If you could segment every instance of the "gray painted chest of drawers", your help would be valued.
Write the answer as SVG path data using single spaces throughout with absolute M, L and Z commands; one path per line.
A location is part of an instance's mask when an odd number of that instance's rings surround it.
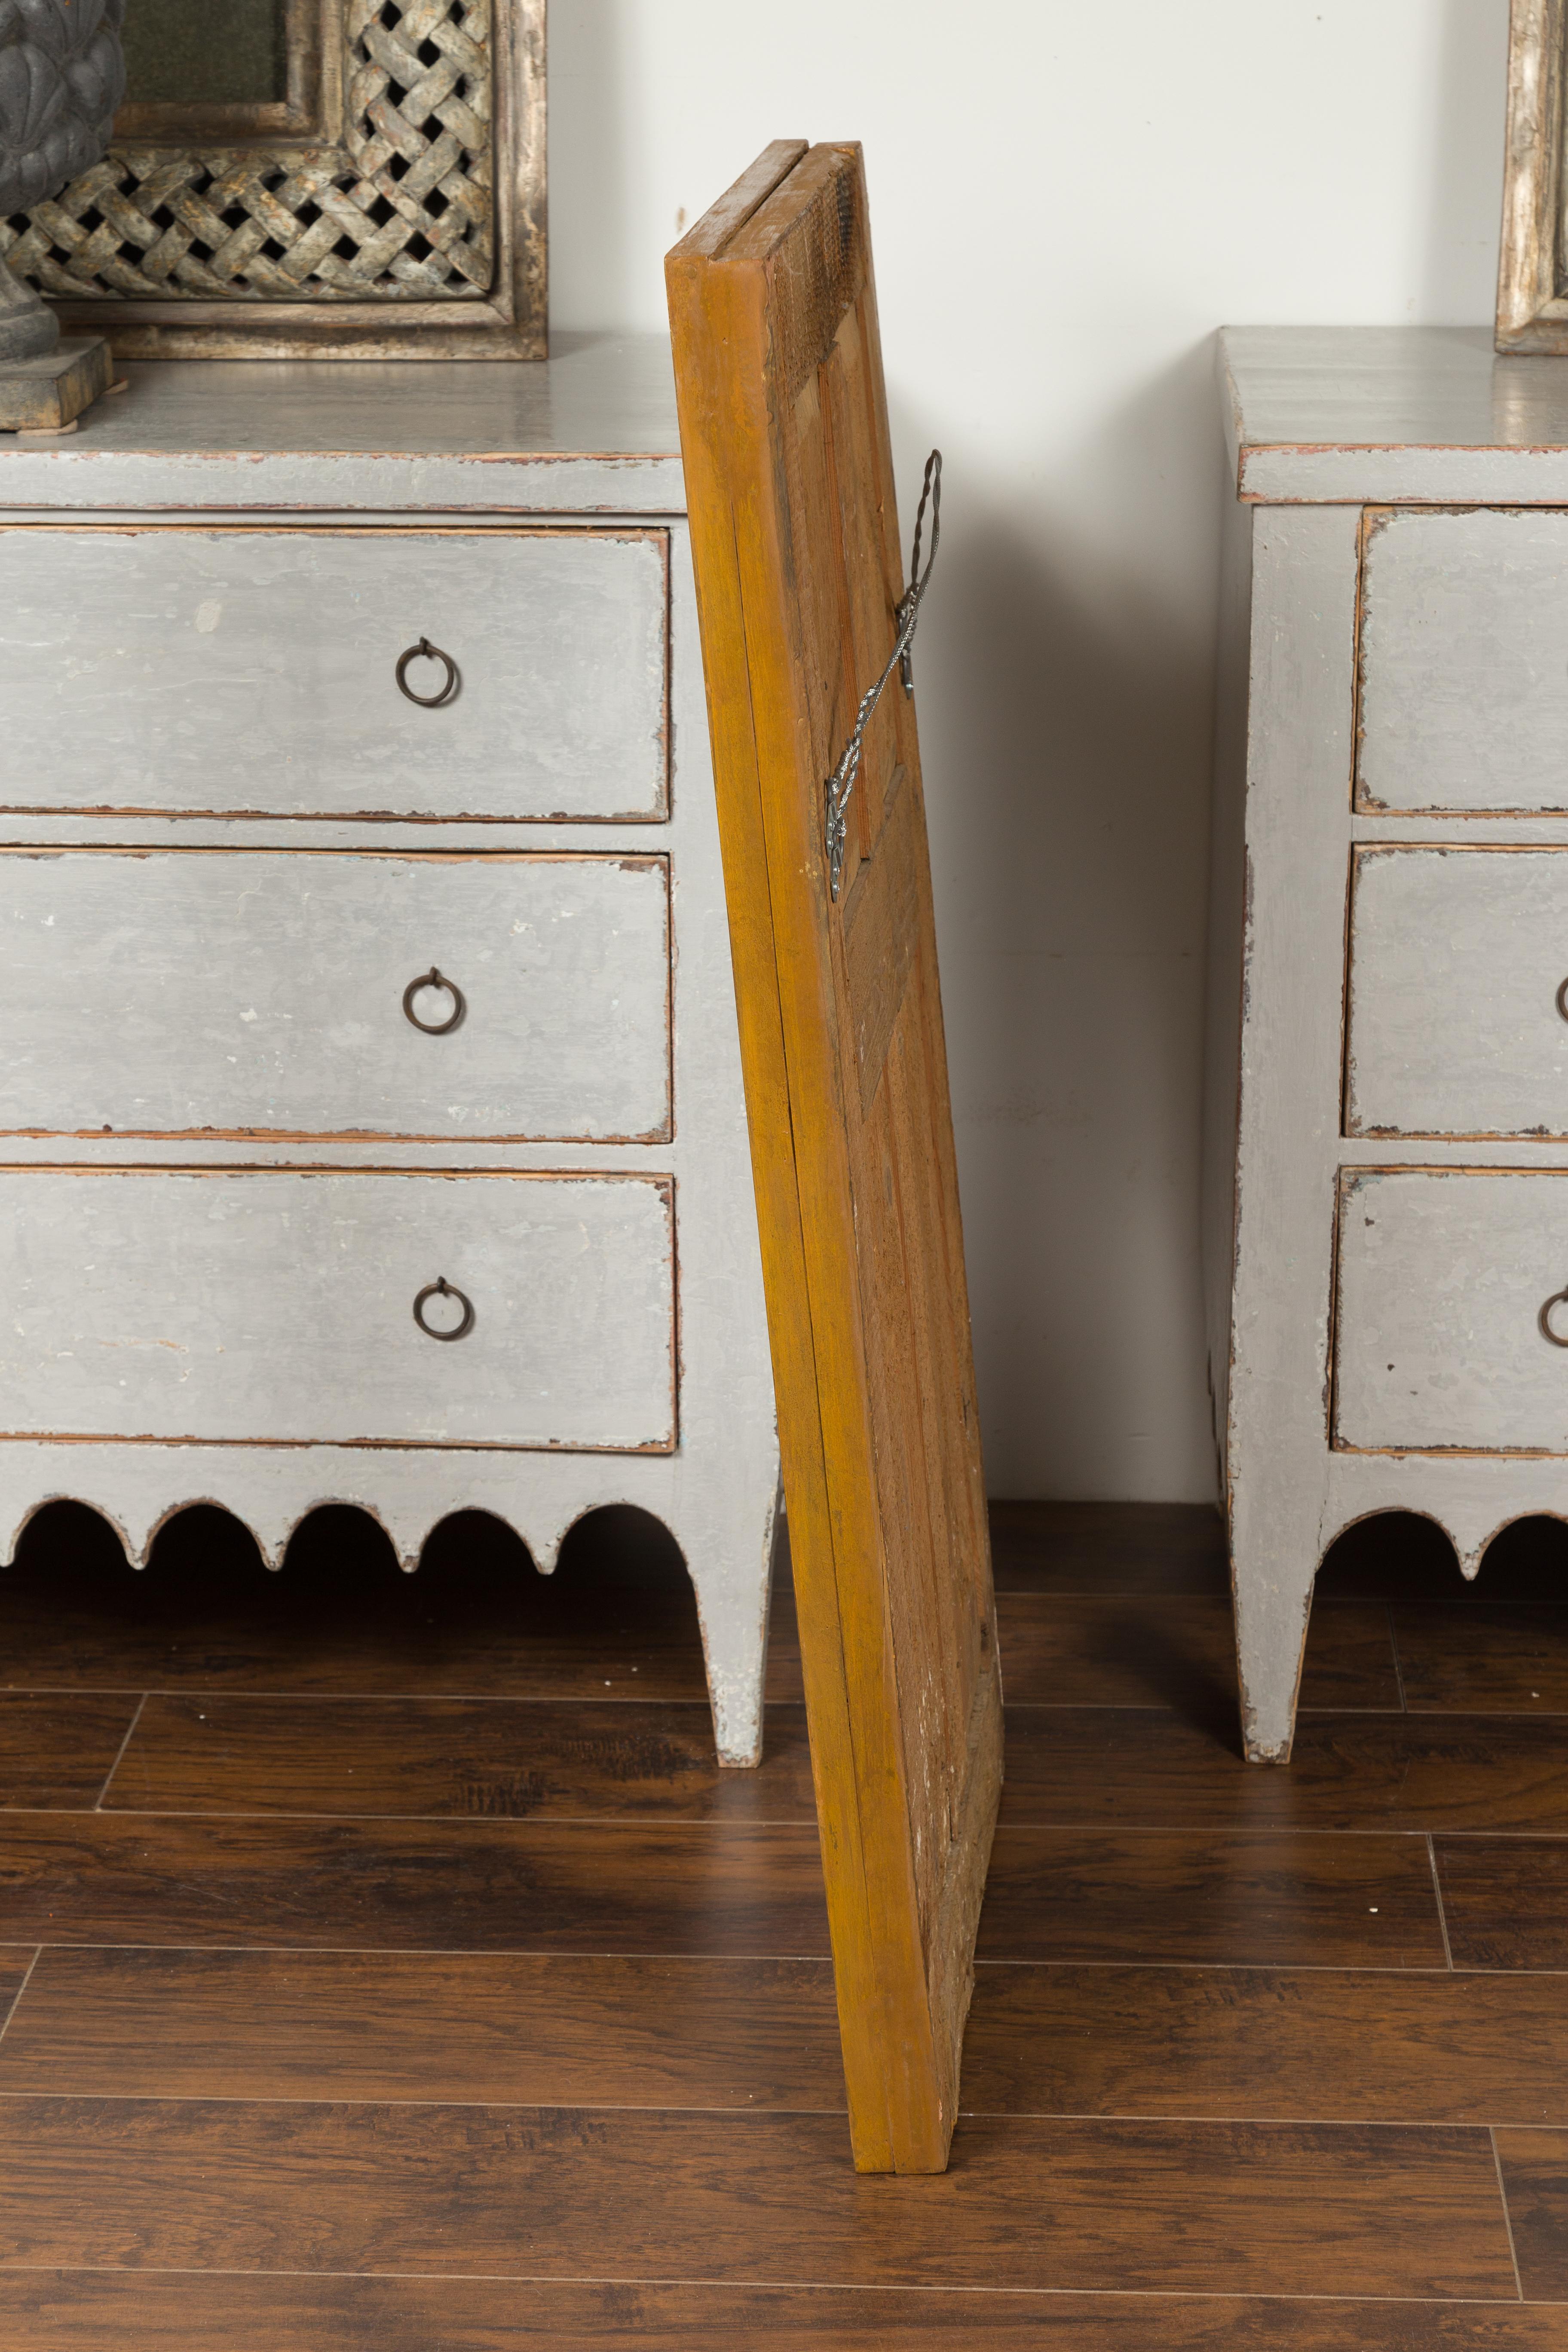
M 542 366 L 148 365 L 67 440 L 0 444 L 0 1486 L 5 1556 L 37 1507 L 63 1494 L 97 1507 L 141 1562 L 163 1520 L 197 1499 L 234 1511 L 275 1565 L 300 1517 L 328 1500 L 371 1511 L 409 1569 L 441 1517 L 479 1507 L 514 1526 L 545 1571 L 584 1511 L 626 1501 L 659 1517 L 682 1547 L 698 1597 L 721 1757 L 744 1764 L 759 1754 L 766 1591 L 776 1510 L 778 1457 L 668 352 L 653 338 L 585 340 Z
M 1249 330 L 1226 333 L 1222 369 L 1233 480 L 1226 572 L 1214 834 L 1205 1192 L 1211 1387 L 1230 1528 L 1246 1744 L 1254 1759 L 1288 1755 L 1313 1580 L 1326 1548 L 1350 1523 L 1392 1508 L 1424 1513 L 1444 1528 L 1470 1576 L 1500 1528 L 1526 1514 L 1568 1517 L 1568 362 L 1495 357 L 1481 330 Z

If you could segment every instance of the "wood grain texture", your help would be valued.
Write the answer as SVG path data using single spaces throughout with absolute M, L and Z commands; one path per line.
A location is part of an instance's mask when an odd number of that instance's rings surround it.
M 768 1704 L 804 1704 L 804 1678 L 800 1655 L 798 1623 L 794 1601 L 793 1588 L 787 1576 L 775 1578 L 769 1619 L 766 1695 Z
M 76 2096 L 313 2100 L 323 2096 L 379 2101 L 486 2100 L 533 2105 L 844 2111 L 831 1967 L 827 1959 L 660 1959 L 635 1957 L 86 1949 L 49 1947 L 41 1953 L 0 2042 L 0 2093 L 38 2092 Z M 0 2020 L 21 1982 L 30 1954 L 0 1951 Z
M 0 1808 L 37 1807 L 89 1808 L 97 1802 L 138 1709 L 136 1696 L 12 1693 L 0 1696 Z
M 12 1817 L 0 1855 L 0 1939 L 16 1940 L 443 1950 L 826 1956 L 828 1948 L 816 1832 L 802 1827 L 727 1827 L 721 1845 L 700 1825 L 440 1822 L 374 1826 L 355 1822 L 217 1821 L 58 1813 Z
M 1454 1966 L 1458 1969 L 1568 1971 L 1568 1843 L 1537 1838 L 1469 1836 L 1433 1840 L 1434 1857 Z
M 901 2352 L 911 2344 L 981 2352 L 1149 2352 L 1152 2326 L 1163 2352 L 1560 2352 L 1564 2339 L 1562 2307 L 1492 2303 L 1323 2298 L 1303 2303 L 1226 2294 L 1150 2298 L 1148 2294 L 550 2284 L 451 2279 L 225 2276 L 221 2282 L 138 2270 L 133 2275 L 50 2269 L 40 2273 L 0 2273 L 0 2323 L 9 2352 L 102 2352 L 106 2344 L 134 2346 L 136 2352 L 212 2352 L 215 2325 L 250 2352 Z
M 1102 1822 L 1121 1825 L 1298 1828 L 1315 1831 L 1489 1829 L 1568 1831 L 1568 1752 L 1554 1724 L 1496 1716 L 1318 1714 L 1300 1718 L 1289 1773 L 1254 1773 L 1242 1763 L 1230 1710 L 1020 1706 L 1009 1709 L 1010 1763 L 1002 1818 L 1008 1822 Z
M 996 1592 L 1026 1592 L 1099 1599 L 1147 1594 L 1229 1596 L 1229 1570 L 1224 1524 L 1217 1511 L 1209 1506 L 993 1500 L 988 1507 Z
M 1568 1715 L 1568 1609 L 1517 1606 L 1510 1608 L 1399 1608 L 1393 1612 L 1393 1623 L 1406 1704 L 1414 1711 Z
M 20 1947 L 12 1948 L 0 1948 L 0 2043 L 16 1999 L 37 1958 L 36 1950 Z
M 1446 1957 L 1426 1843 L 1413 1838 L 1173 1831 L 1160 1833 L 1012 1827 L 1004 1822 L 997 1833 L 978 1944 L 979 1958 L 1002 1961 L 1146 1961 L 1343 1968 L 1441 1969 Z
M 537 1574 L 521 1542 L 500 1520 L 472 1511 L 449 1518 L 434 1531 L 414 1578 L 403 1572 L 391 1544 L 361 1512 L 319 1510 L 296 1533 L 280 1572 L 266 1569 L 248 1533 L 227 1515 L 202 1507 L 178 1514 L 159 1534 L 147 1569 L 132 1571 L 113 1532 L 90 1510 L 62 1503 L 31 1522 L 13 1568 L 0 1572 L 0 1678 L 17 1687 L 436 1695 L 690 1702 L 705 1696 L 700 1632 L 692 1588 L 672 1538 L 640 1512 L 596 1512 L 570 1535 L 553 1575 Z
M 866 2181 L 841 2163 L 842 2121 L 835 2116 L 710 2116 L 517 2108 L 68 2100 L 18 2095 L 5 2102 L 7 2195 L 0 2209 L 0 2263 L 173 2268 L 395 2271 L 546 2277 L 686 2277 L 870 2285 L 1121 2287 L 1513 2297 L 1514 2276 L 1489 2135 L 1480 2131 L 987 2119 L 964 2124 L 950 2170 L 916 2192 Z M 245 2166 L 245 2198 L 226 2186 Z
M 467 1699 L 289 1699 L 231 1696 L 149 1696 L 103 1797 L 106 1809 L 162 1813 L 606 1818 L 638 1816 L 689 1821 L 815 1822 L 815 1811 L 804 1709 L 774 1707 L 764 1717 L 764 1761 L 745 1773 L 721 1768 L 715 1755 L 709 1706 L 611 1699 L 581 1703 Z
M 925 844 L 914 798 L 900 765 L 888 782 L 881 830 L 871 855 L 863 855 L 846 897 L 842 922 L 847 1000 L 852 1013 L 854 1049 L 862 1117 L 869 1117 L 885 1066 L 920 940 L 920 876 Z
M 1567 2176 L 1562 1987 L 1568 1964 L 1568 1838 L 1468 1832 L 1436 1838 L 1458 1972 L 1448 1969 L 1425 1834 L 1135 1826 L 1171 1777 L 1169 1744 L 1137 1739 L 1127 1819 L 998 1832 L 952 2166 L 945 2179 L 858 2180 L 841 2158 L 845 2096 L 820 1878 L 809 1830 L 737 1822 L 201 1820 L 9 1810 L 0 1822 L 0 2126 L 5 2259 L 44 2266 L 0 2270 L 0 2343 L 258 2352 L 489 2352 L 521 2342 L 563 2352 L 945 2346 L 1101 2352 L 1559 2352 L 1565 2304 L 1517 2302 L 1487 2125 L 1501 2140 L 1527 2297 L 1557 2294 Z M 697 1647 L 689 1587 L 668 1539 L 639 1521 L 574 1538 L 555 1580 L 538 1579 L 500 1529 L 454 1522 L 419 1578 L 400 1577 L 383 1538 L 353 1513 L 311 1522 L 282 1577 L 267 1577 L 233 1523 L 198 1514 L 173 1527 L 142 1578 L 93 1521 L 58 1513 L 76 1549 L 37 1538 L 0 1588 L 0 1630 L 61 1664 L 112 1670 L 119 1638 L 234 1675 L 331 1672 L 336 1696 L 219 1689 L 219 1710 L 280 1725 L 319 1712 L 344 1773 L 438 1775 L 428 1749 L 399 1764 L 391 1734 L 424 1710 L 381 1679 L 416 1668 L 422 1629 L 453 1689 L 437 1711 L 453 1759 L 499 1769 L 469 1717 L 557 1726 L 545 1778 L 600 1802 L 593 1723 L 685 1721 L 687 1707 L 626 1702 L 633 1664 Z M 1094 1595 L 1084 1512 L 1086 1593 L 1015 1596 L 1033 1624 L 1060 1607 L 1075 1627 L 1045 1658 L 1058 1702 L 1016 1711 L 1066 1721 L 1109 1675 L 1175 1664 L 1169 1701 L 1100 1712 L 1213 1740 L 1190 1710 L 1207 1643 L 1203 1594 Z M 1560 1722 L 1324 1716 L 1348 1787 L 1356 1776 L 1352 1727 L 1447 1738 L 1482 1813 L 1497 1731 L 1550 1742 Z M 1390 1536 L 1342 1553 L 1308 1646 L 1371 1616 L 1360 1587 L 1393 1589 L 1416 1556 Z M 239 1758 L 262 1805 L 306 1794 L 311 1765 L 279 1735 Z M 551 1687 L 586 1666 L 597 1612 L 610 1694 L 522 1709 L 506 1698 L 509 1674 Z M 1548 1531 L 1519 1529 L 1488 1566 L 1499 1591 L 1539 1591 L 1553 1572 Z M 1506 1662 L 1513 1612 L 1464 1600 L 1415 1611 Z M 200 1777 L 204 1684 L 174 1690 L 181 1770 Z M 1100 1509 L 1109 1557 L 1137 1577 L 1139 1516 Z M 500 1705 L 457 1704 L 465 1671 L 482 1677 L 494 1613 Z M 1375 1822 L 1398 1756 L 1376 1746 L 1363 1760 Z M 392 2275 L 283 2274 L 295 2261 L 384 2265 Z M 1176 1769 L 1196 1812 L 1213 1780 Z M 783 1659 L 792 1620 L 787 1590 L 774 1598 Z M 1089 1795 L 1102 1768 L 1089 1750 L 1075 1769 Z M 368 1689 L 353 1698 L 357 1622 Z M 1519 1639 L 1541 1654 L 1540 1604 Z M 70 1601 L 51 1634 L 50 1585 Z
M 1522 2294 L 1528 2299 L 1568 2304 L 1568 2132 L 1505 2130 L 1495 2134 L 1499 2165 L 1508 2210 Z
M 778 144 L 667 259 L 667 275 L 802 1647 L 822 1822 L 856 2163 L 865 2170 L 929 2171 L 946 2161 L 974 1935 L 1002 1765 L 991 1572 L 917 738 L 912 703 L 895 691 L 872 719 L 851 820 L 847 889 L 838 904 L 824 838 L 824 792 L 862 695 L 895 644 L 904 580 L 859 148 Z
M 1286 2119 L 1319 2116 L 1352 2122 L 1568 2125 L 1568 2017 L 1557 1979 L 1372 1970 L 1146 1967 L 979 1967 L 964 2053 L 963 2110 Z M 12 2033 L 24 2024 L 37 1971 Z M 0 2043 L 0 2085 L 8 2080 Z
M 1219 1708 L 1236 1704 L 1234 1621 L 1227 1598 L 1214 1596 L 1058 1595 L 1008 1591 L 997 1594 L 998 1635 L 1007 1704 Z M 1388 1613 L 1380 1603 L 1324 1604 L 1314 1611 L 1300 1706 L 1305 1709 L 1399 1710 L 1400 1692 Z

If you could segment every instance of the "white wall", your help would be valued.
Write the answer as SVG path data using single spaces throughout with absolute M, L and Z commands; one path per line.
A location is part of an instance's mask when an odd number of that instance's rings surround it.
M 1487 321 L 1491 316 L 1500 173 L 1506 0 L 552 0 L 550 67 L 552 317 L 559 327 L 662 325 L 662 253 L 772 137 L 860 138 L 867 151 L 887 371 L 908 533 L 923 453 L 939 442 L 946 461 L 942 554 L 920 634 L 921 716 L 989 1480 L 993 1494 L 1205 1500 L 1214 1489 L 1195 1265 L 1206 807 L 1220 462 L 1212 331 L 1235 321 Z

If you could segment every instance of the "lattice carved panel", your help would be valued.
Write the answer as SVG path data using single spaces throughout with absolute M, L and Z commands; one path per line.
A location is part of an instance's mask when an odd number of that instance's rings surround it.
M 342 19 L 342 129 L 333 144 L 291 141 L 226 150 L 121 143 L 51 201 L 0 225 L 0 247 L 13 269 L 50 296 L 90 299 L 338 303 L 471 299 L 489 295 L 495 277 L 493 0 L 345 0 Z

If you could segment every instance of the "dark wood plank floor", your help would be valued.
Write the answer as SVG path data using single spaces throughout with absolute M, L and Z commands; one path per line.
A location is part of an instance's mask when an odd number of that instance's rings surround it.
M 97 1520 L 62 1506 L 38 1520 L 0 1591 L 0 2336 L 2 2352 L 731 2352 L 936 2346 L 995 2352 L 1568 2352 L 1568 1529 L 1514 1529 L 1468 1588 L 1433 1529 L 1395 1522 L 1357 1531 L 1322 1573 L 1293 1766 L 1249 1771 L 1238 1755 L 1226 1581 L 1213 1516 L 1178 1507 L 998 1505 L 994 1515 L 1009 1752 L 951 2172 L 937 2180 L 859 2179 L 850 2171 L 791 1596 L 776 1595 L 764 1765 L 753 1775 L 714 1769 L 690 1591 L 667 1541 L 626 1514 L 583 1529 L 549 1581 L 490 1521 L 453 1521 L 410 1580 L 364 1518 L 321 1513 L 270 1578 L 240 1529 L 207 1511 L 174 1521 L 140 1577 Z

